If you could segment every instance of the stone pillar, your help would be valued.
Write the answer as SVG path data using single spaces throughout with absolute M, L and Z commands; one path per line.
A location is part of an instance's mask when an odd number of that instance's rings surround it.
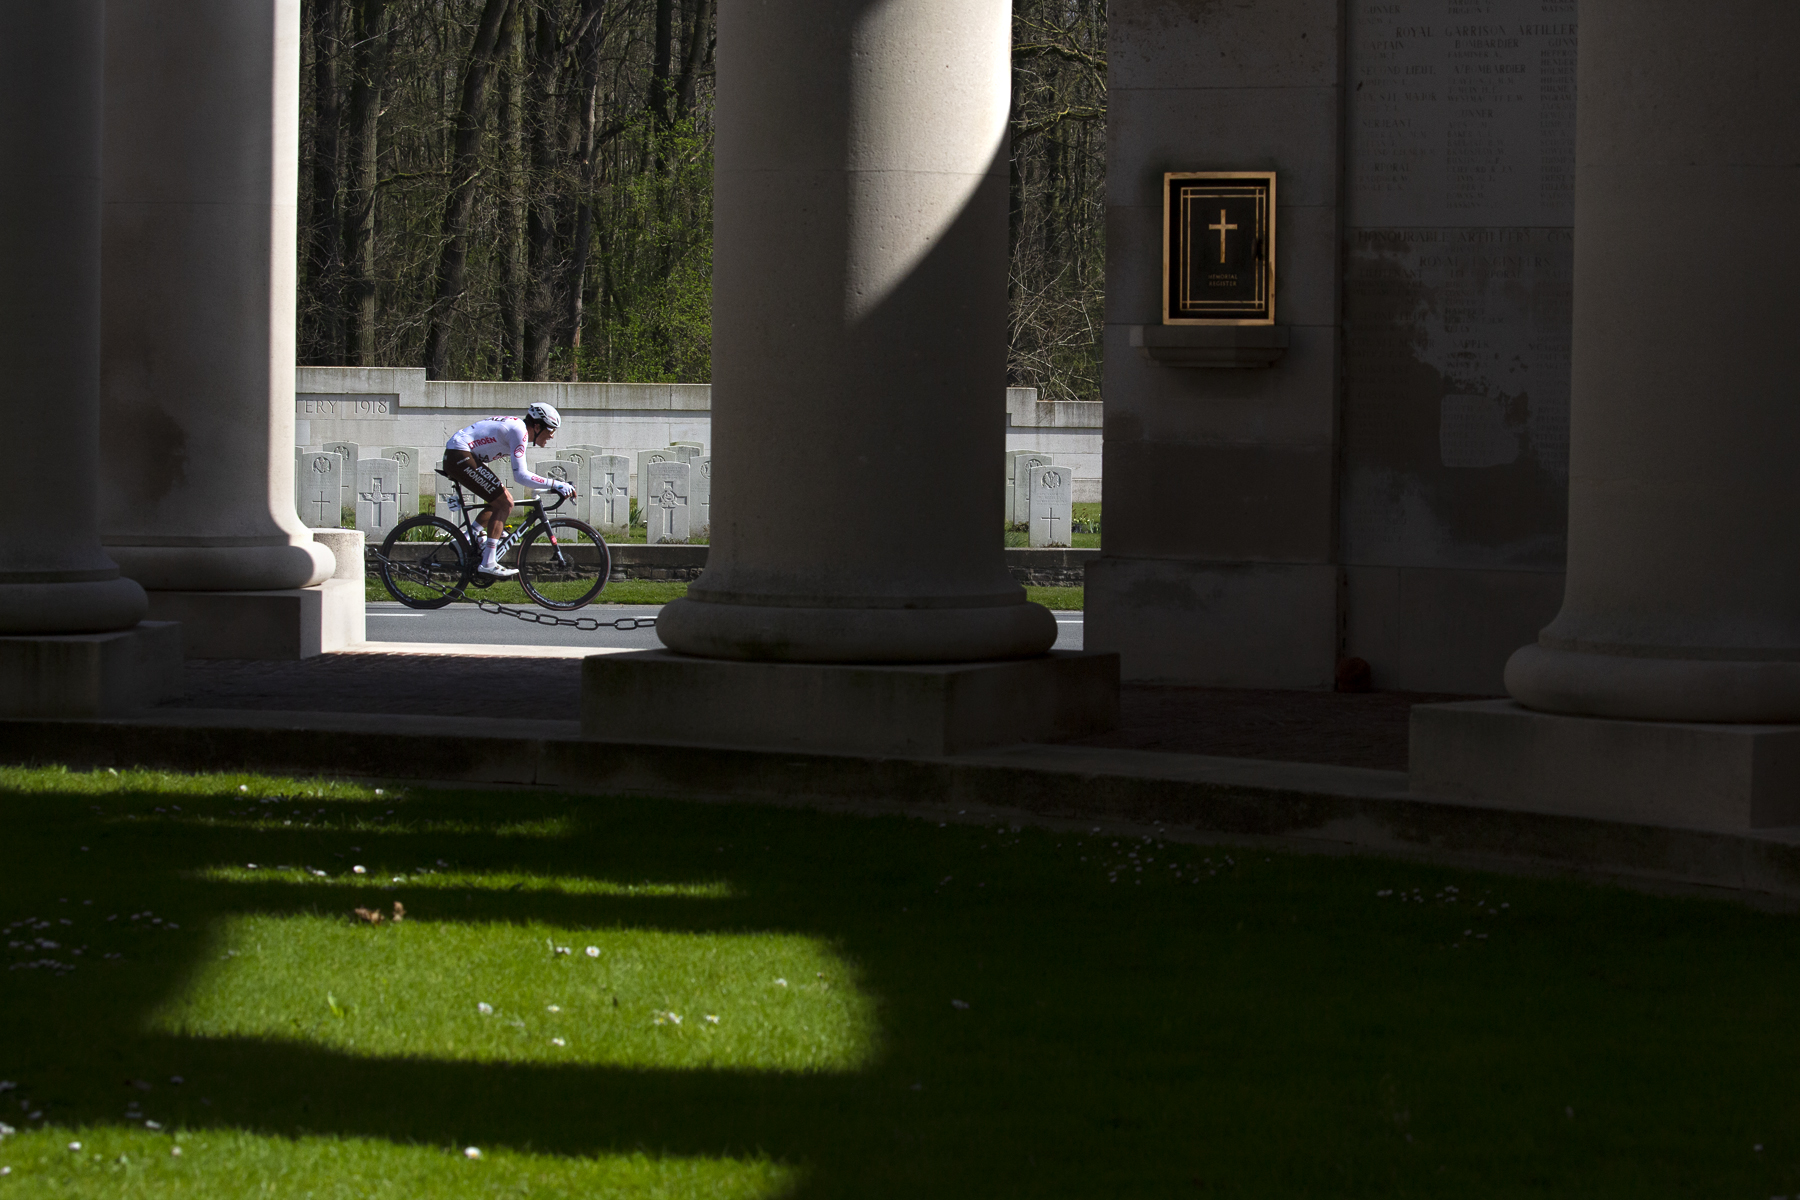
M 719 21 L 713 352 L 714 518 L 707 569 L 683 600 L 666 607 L 657 630 L 668 647 L 691 656 L 821 663 L 967 662 L 1040 655 L 1055 642 L 1055 620 L 1013 583 L 1004 565 L 997 477 L 1003 459 L 1005 382 L 1010 5 L 1004 0 L 776 0 L 721 6 Z
M 0 365 L 0 414 L 22 440 L 13 449 L 64 475 L 57 465 L 84 461 L 98 443 L 100 267 L 100 141 L 103 8 L 100 0 L 48 4 L 7 0 L 0 4 Z M 26 520 L 21 512 L 0 525 L 0 635 L 95 632 L 130 628 L 146 615 L 145 595 L 101 550 L 95 513 L 99 478 L 73 471 L 54 490 L 54 521 Z
M 1754 0 L 1723 0 L 1700 9 L 1674 0 L 1582 0 L 1580 36 L 1568 582 L 1560 615 L 1507 664 L 1506 685 L 1516 700 L 1414 709 L 1411 789 L 1425 795 L 1649 823 L 1731 830 L 1800 822 L 1800 384 L 1793 339 L 1800 303 L 1800 113 L 1793 105 L 1791 63 L 1800 51 L 1800 8 Z
M 1507 689 L 1526 706 L 1551 713 L 1715 722 L 1800 722 L 1800 359 L 1793 350 L 1800 303 L 1800 122 L 1789 65 L 1800 50 L 1800 7 L 1727 0 L 1697 10 L 1676 0 L 1584 0 L 1581 13 L 1568 578 L 1561 614 L 1507 666 Z
M 112 479 L 103 496 L 103 542 L 128 575 L 158 595 L 307 589 L 332 576 L 335 558 L 301 526 L 292 501 L 298 106 L 298 0 L 108 0 L 106 14 L 102 452 Z
M 180 679 L 180 632 L 171 625 L 143 625 L 147 597 L 101 549 L 96 514 L 99 476 L 66 466 L 93 461 L 99 426 L 100 207 L 103 10 L 102 0 L 0 0 L 0 365 L 0 417 L 25 439 L 13 448 L 52 469 L 54 520 L 29 522 L 18 512 L 0 530 L 0 716 L 98 716 L 132 709 L 155 699 Z

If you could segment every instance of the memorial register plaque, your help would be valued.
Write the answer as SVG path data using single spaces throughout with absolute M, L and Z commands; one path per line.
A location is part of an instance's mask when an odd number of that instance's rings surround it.
M 1352 0 L 1347 34 L 1352 84 L 1348 98 L 1344 386 L 1341 519 L 1344 560 L 1354 565 L 1559 571 L 1565 547 L 1573 216 L 1576 7 L 1574 0 Z
M 1272 324 L 1274 320 L 1275 173 L 1269 172 L 1172 172 L 1164 175 L 1164 324 Z

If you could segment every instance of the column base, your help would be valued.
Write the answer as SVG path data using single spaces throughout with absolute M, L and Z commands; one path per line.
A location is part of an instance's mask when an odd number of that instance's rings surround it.
M 1566 716 L 1535 712 L 1507 699 L 1414 707 L 1411 718 L 1410 791 L 1421 797 L 1465 801 L 1505 809 L 1600 818 L 1674 827 L 1734 831 L 1800 824 L 1800 725 L 1703 724 Z
M 366 641 L 365 586 L 360 577 L 352 580 L 329 579 L 316 587 L 270 591 L 149 591 L 150 612 L 153 619 L 182 622 L 185 657 L 207 659 L 300 660 Z
M 684 654 L 724 660 L 829 663 L 958 663 L 1029 658 L 1045 654 L 1056 641 L 1058 627 L 1048 610 L 1032 602 L 973 608 L 914 609 L 787 607 L 711 602 L 690 596 L 665 605 L 658 617 L 658 635 L 666 645 Z
M 941 756 L 1004 744 L 1074 737 L 1116 728 L 1119 714 L 1119 656 L 1110 653 L 1062 652 L 1007 662 L 916 665 L 799 664 L 700 659 L 661 650 L 589 656 L 582 665 L 582 732 L 589 739 L 723 747 L 908 756 Z
M 0 637 L 0 716 L 11 718 L 76 718 L 117 716 L 140 710 L 180 691 L 182 667 L 182 628 L 175 623 L 147 621 L 126 630 L 105 633 Z

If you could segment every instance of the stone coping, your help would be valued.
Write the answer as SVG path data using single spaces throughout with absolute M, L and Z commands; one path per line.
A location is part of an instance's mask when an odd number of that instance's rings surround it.
M 399 409 L 430 409 L 516 411 L 533 402 L 548 402 L 565 411 L 691 412 L 711 413 L 711 384 L 675 383 L 428 381 L 423 368 L 373 368 L 301 366 L 296 368 L 296 393 L 303 396 L 346 396 L 393 397 Z M 1016 429 L 1101 429 L 1104 422 L 1102 402 L 1041 401 L 1036 388 L 1007 388 L 1005 401 L 1009 426 Z
M 1800 900 L 1800 827 L 1732 833 L 1513 810 L 1411 795 L 1403 772 L 1063 745 L 1026 745 L 939 758 L 905 758 L 681 747 L 581 739 L 575 720 L 467 719 L 441 716 L 189 709 L 107 720 L 0 720 L 0 762 L 196 770 L 237 769 L 463 785 L 508 786 L 910 814 L 937 820 L 996 821 L 1125 832 L 1148 830 L 1183 840 L 1237 842 L 1325 852 L 1363 852 L 1500 871 L 1558 871 L 1653 886 L 1689 885 Z

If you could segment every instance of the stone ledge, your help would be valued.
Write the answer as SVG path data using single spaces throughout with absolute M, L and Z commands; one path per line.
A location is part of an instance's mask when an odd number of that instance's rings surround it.
M 1130 343 L 1147 360 L 1167 367 L 1233 369 L 1272 367 L 1283 358 L 1290 344 L 1290 332 L 1287 326 L 1253 325 L 1140 325 L 1128 327 Z
M 146 621 L 128 630 L 90 634 L 0 637 L 0 717 L 97 717 L 119 715 L 140 710 L 181 691 L 182 657 L 182 627 L 174 622 Z
M 1800 725 L 1740 725 L 1621 720 L 1556 715 L 1528 710 L 1510 699 L 1416 706 L 1411 713 L 1412 790 L 1417 794 L 1502 808 L 1732 832 L 1800 824 Z
M 1091 652 L 1060 652 L 1027 659 L 977 663 L 880 665 L 735 661 L 690 657 L 659 649 L 587 658 L 582 667 L 582 725 L 585 736 L 603 739 L 615 728 L 614 713 L 629 713 L 638 729 L 655 732 L 644 741 L 716 747 L 939 756 L 987 746 L 1081 736 L 1115 729 L 1118 722 L 1118 656 Z
M 0 720 L 0 762 L 94 768 L 139 766 L 176 770 L 249 770 L 349 778 L 553 788 L 564 791 L 911 814 L 938 820 L 1005 820 L 1057 826 L 1097 823 L 1111 829 L 1155 826 L 1166 835 L 1330 852 L 1361 851 L 1481 869 L 1566 872 L 1638 883 L 1696 885 L 1800 898 L 1800 828 L 1726 833 L 1497 809 L 1409 795 L 1405 774 L 1318 765 L 1034 744 L 940 759 L 694 748 L 580 739 L 575 722 L 499 718 L 472 727 L 466 719 L 427 716 L 170 710 L 117 720 Z

